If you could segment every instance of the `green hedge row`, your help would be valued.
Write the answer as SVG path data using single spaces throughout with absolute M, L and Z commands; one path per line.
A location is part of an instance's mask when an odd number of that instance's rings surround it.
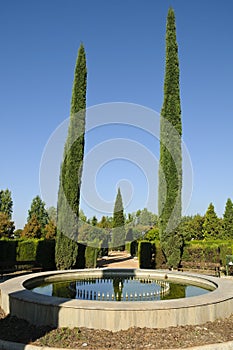
M 226 266 L 226 255 L 233 255 L 233 240 L 226 241 L 220 240 L 219 241 L 215 240 L 216 241 L 193 241 L 186 243 L 183 249 L 182 262 L 190 262 L 190 267 L 194 266 L 197 262 L 203 264 L 203 267 L 207 263 L 218 263 L 222 266 Z M 138 250 L 139 268 L 166 268 L 166 260 L 160 245 L 160 242 L 158 240 L 150 242 L 144 241 L 139 241 Z M 128 242 L 126 246 L 128 251 L 130 252 L 132 243 Z
M 55 240 L 38 239 L 16 240 L 4 239 L 0 239 L 0 261 L 22 261 L 33 260 L 38 262 L 42 266 L 44 270 L 55 270 Z
M 202 263 L 220 263 L 221 267 L 226 265 L 226 255 L 233 255 L 233 241 L 217 241 L 192 241 L 185 244 L 182 257 L 183 262 L 197 263 L 195 262 Z
M 16 240 L 6 239 L 0 239 L 0 261 L 24 261 L 33 260 L 37 262 L 41 265 L 44 270 L 52 270 L 56 269 L 55 260 L 55 240 L 37 239 L 20 239 Z M 87 246 L 83 244 L 78 244 L 77 268 L 92 268 L 96 267 L 97 258 L 104 252 L 106 255 L 106 251 L 102 252 L 102 248 L 96 247 Z

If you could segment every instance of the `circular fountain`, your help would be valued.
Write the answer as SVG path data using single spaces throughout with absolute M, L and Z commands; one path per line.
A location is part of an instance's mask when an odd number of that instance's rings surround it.
M 125 275 L 118 276 L 114 275 L 109 275 L 106 277 L 79 277 L 75 279 L 70 279 L 62 281 L 50 281 L 49 279 L 38 286 L 30 285 L 28 288 L 34 292 L 50 296 L 55 296 L 72 299 L 86 300 L 93 301 L 91 300 L 108 301 L 143 301 L 160 300 L 169 296 L 170 290 L 170 283 L 166 281 L 156 280 L 152 278 L 148 279 Z M 192 288 L 200 289 L 200 293 L 207 291 L 205 289 L 201 289 L 197 287 Z M 182 286 L 182 291 L 185 291 L 185 286 Z M 180 296 L 177 297 L 183 297 L 183 292 Z
M 208 276 L 159 270 L 125 269 L 105 269 L 92 269 L 65 271 L 52 271 L 17 277 L 1 284 L 1 306 L 5 312 L 38 325 L 51 325 L 57 327 L 82 327 L 111 330 L 115 331 L 132 327 L 165 328 L 171 326 L 194 324 L 200 324 L 220 318 L 229 317 L 233 311 L 233 281 Z M 69 281 L 70 293 L 77 293 L 77 286 L 75 281 L 94 281 L 90 291 L 84 283 L 85 297 L 83 297 L 83 289 L 79 288 L 79 297 L 82 289 L 82 297 L 75 299 L 40 294 L 31 290 L 54 282 L 64 284 L 64 281 Z M 170 283 L 177 283 L 182 285 L 195 286 L 209 291 L 204 294 L 176 299 L 165 298 L 169 292 Z M 151 292 L 123 292 L 122 282 L 126 279 L 138 281 L 150 281 L 147 285 L 157 284 L 158 296 L 150 295 Z M 116 293 L 98 291 L 93 288 L 96 280 L 107 281 L 114 277 L 118 278 Z M 90 296 L 92 290 L 92 298 Z

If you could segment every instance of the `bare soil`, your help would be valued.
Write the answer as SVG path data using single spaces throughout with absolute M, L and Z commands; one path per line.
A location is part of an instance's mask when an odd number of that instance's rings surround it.
M 192 346 L 198 346 L 207 344 L 220 343 L 228 341 L 233 341 L 233 315 L 227 319 L 210 322 L 200 326 L 190 326 L 172 327 L 165 329 L 133 328 L 123 331 L 114 332 L 103 330 L 98 330 L 83 328 L 77 328 L 69 329 L 67 328 L 53 329 L 49 327 L 36 327 L 23 320 L 18 319 L 14 317 L 5 316 L 2 310 L 0 310 L 0 339 L 27 344 L 32 344 L 42 346 L 78 349 L 167 349 L 186 348 Z
M 78 349 L 168 349 L 185 348 L 193 346 L 199 346 L 207 344 L 220 343 L 229 341 L 233 341 L 233 314 L 230 318 L 216 321 L 197 326 L 190 326 L 170 327 L 166 329 L 133 328 L 123 331 L 114 332 L 103 330 L 97 330 L 85 328 L 75 328 L 71 329 L 67 328 L 53 329 L 50 327 L 38 327 L 31 325 L 27 322 L 11 316 L 5 316 L 3 311 L 0 308 L 0 339 L 27 344 L 31 344 L 43 346 Z M 116 252 L 100 263 L 100 266 L 137 268 L 138 261 L 130 258 L 125 252 L 123 255 Z

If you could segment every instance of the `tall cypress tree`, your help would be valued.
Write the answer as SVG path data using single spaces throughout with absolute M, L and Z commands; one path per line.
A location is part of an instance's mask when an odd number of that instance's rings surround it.
M 125 244 L 125 239 L 126 235 L 125 228 L 125 221 L 123 203 L 120 188 L 118 188 L 118 192 L 116 198 L 114 208 L 113 219 L 113 223 L 112 244 L 112 248 L 116 250 L 124 250 Z
M 78 53 L 78 57 L 76 63 L 74 78 L 71 103 L 70 120 L 67 138 L 64 149 L 63 161 L 61 166 L 57 210 L 57 229 L 56 252 L 56 264 L 58 269 L 69 269 L 77 265 L 78 246 L 77 242 L 78 238 L 78 226 L 79 208 L 80 192 L 84 152 L 84 146 L 86 98 L 87 74 L 85 49 L 81 43 Z
M 164 100 L 161 112 L 160 129 L 160 153 L 159 176 L 158 206 L 159 216 L 159 223 L 161 244 L 169 266 L 174 267 L 178 266 L 180 259 L 182 240 L 179 234 L 177 227 L 181 219 L 182 164 L 181 137 L 182 133 L 181 110 L 180 102 L 179 73 L 178 47 L 176 39 L 176 28 L 174 11 L 171 7 L 168 12 L 166 28 L 166 58 L 164 88 Z

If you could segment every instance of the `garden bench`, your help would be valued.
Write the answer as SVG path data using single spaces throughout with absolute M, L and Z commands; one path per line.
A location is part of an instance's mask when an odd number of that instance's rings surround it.
M 193 269 L 208 270 L 215 271 L 215 275 L 218 277 L 220 277 L 220 267 L 221 267 L 220 263 L 204 262 L 200 262 L 186 261 L 182 261 L 181 264 L 181 268 Z

